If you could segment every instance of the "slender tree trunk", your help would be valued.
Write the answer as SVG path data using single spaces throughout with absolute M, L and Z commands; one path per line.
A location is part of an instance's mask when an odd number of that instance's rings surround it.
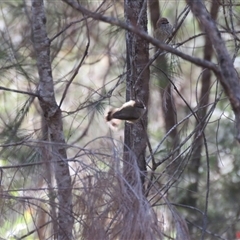
M 38 85 L 39 102 L 42 109 L 45 120 L 49 130 L 49 141 L 51 145 L 51 157 L 54 164 L 54 170 L 58 191 L 58 228 L 57 239 L 72 239 L 73 220 L 72 211 L 72 190 L 70 173 L 69 171 L 66 152 L 61 111 L 56 102 L 54 94 L 54 89 L 51 66 L 50 59 L 50 44 L 46 30 L 46 16 L 45 16 L 43 0 L 32 0 L 32 26 L 34 47 L 36 54 L 39 77 L 39 87 Z
M 160 55 L 156 60 L 153 66 L 152 70 L 156 77 L 158 83 L 161 100 L 162 105 L 162 109 L 161 109 L 163 114 L 165 127 L 165 131 L 166 133 L 171 129 L 177 124 L 177 114 L 175 106 L 175 102 L 172 91 L 172 86 L 169 80 L 172 80 L 172 75 L 166 55 Z M 150 1 L 149 6 L 151 22 L 155 32 L 157 20 L 161 17 L 160 8 L 158 1 Z M 169 150 L 169 152 L 175 149 L 179 144 L 179 136 L 177 128 L 174 128 L 169 135 L 168 142 L 167 146 Z M 171 165 L 169 160 L 167 163 L 171 166 L 167 168 L 168 173 L 171 177 L 173 175 L 178 167 L 179 161 L 174 161 Z M 174 154 L 172 159 L 177 156 L 179 151 Z M 157 48 L 156 48 L 155 51 L 164 52 Z
M 188 195 L 186 199 L 188 201 L 184 204 L 188 204 L 194 207 L 198 206 L 197 205 L 197 199 L 196 194 L 198 191 L 199 170 L 201 163 L 201 154 L 203 146 L 203 133 L 206 126 L 206 121 L 207 108 L 209 101 L 210 90 L 211 82 L 211 71 L 208 69 L 203 69 L 203 72 L 201 80 L 201 93 L 198 106 L 198 113 L 197 111 L 198 120 L 195 127 L 197 130 L 194 137 L 193 153 L 191 158 L 189 167 L 190 173 L 194 179 L 189 188 Z M 204 60 L 211 61 L 213 53 L 213 48 L 210 40 L 208 36 L 205 37 L 204 54 Z M 210 13 L 213 20 L 216 20 L 219 8 L 219 0 L 213 0 L 212 3 Z
M 148 42 L 143 39 L 132 32 L 128 31 L 126 33 L 127 63 L 126 96 L 126 100 L 137 99 L 143 102 L 146 107 L 148 106 L 149 90 L 149 67 L 145 68 L 146 65 L 149 59 L 149 54 L 148 50 L 149 46 Z M 140 171 L 142 184 L 144 183 L 144 177 L 146 170 L 145 154 L 147 139 L 147 112 L 145 113 L 141 120 L 133 124 L 127 123 L 125 125 L 125 147 L 124 151 L 125 157 L 125 171 L 128 181 L 132 181 L 133 176 L 129 170 L 130 166 L 134 166 L 133 161 L 137 160 L 138 166 Z M 137 28 L 144 29 L 147 33 L 147 3 L 143 0 L 125 0 L 125 14 L 126 22 L 133 25 Z M 127 171 L 130 174 L 126 174 Z

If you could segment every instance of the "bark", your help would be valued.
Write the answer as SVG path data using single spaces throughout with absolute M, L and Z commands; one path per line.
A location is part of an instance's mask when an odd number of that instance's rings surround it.
M 51 230 L 52 228 L 51 234 L 54 238 L 55 239 L 57 238 L 58 226 L 57 220 L 56 201 L 56 196 L 54 188 L 52 176 L 52 172 L 54 171 L 53 166 L 51 162 L 51 146 L 48 145 L 43 143 L 41 147 L 41 154 L 42 160 L 45 164 L 43 166 L 43 179 L 47 185 L 48 189 L 49 201 L 50 213 L 52 225 Z M 48 130 L 49 132 L 48 126 L 43 116 L 42 115 L 41 122 L 42 140 L 45 142 L 49 141 L 48 140 Z M 38 231 L 42 237 L 44 234 L 46 230 L 45 228 L 41 228 Z M 43 222 L 39 227 L 44 224 Z M 39 239 L 44 239 L 44 237 L 43 237 Z M 44 219 L 47 220 L 47 218 Z
M 149 43 L 131 31 L 127 31 L 126 34 L 127 62 L 126 95 L 126 100 L 136 99 L 143 103 L 146 106 L 148 106 L 149 90 L 149 69 L 146 65 L 149 59 L 149 55 L 148 51 Z M 129 166 L 134 166 L 133 162 L 136 158 L 141 174 L 142 185 L 144 182 L 144 176 L 146 169 L 145 153 L 147 141 L 147 112 L 142 118 L 142 119 L 134 124 L 126 123 L 125 126 L 125 137 L 124 141 L 125 145 L 124 154 L 126 163 L 125 164 L 125 172 L 128 171 L 127 177 L 129 182 L 133 181 L 131 171 L 128 172 Z M 125 16 L 127 24 L 130 24 L 147 32 L 147 6 L 146 1 L 142 0 L 125 0 Z
M 51 148 L 51 159 L 54 163 L 54 170 L 58 193 L 58 228 L 57 239 L 72 239 L 73 218 L 72 213 L 72 192 L 71 179 L 68 165 L 65 145 L 65 141 L 63 133 L 63 127 L 61 111 L 56 102 L 54 93 L 54 89 L 51 66 L 50 59 L 50 42 L 47 36 L 46 27 L 46 18 L 45 16 L 43 0 L 32 0 L 32 25 L 34 48 L 35 48 L 39 78 L 38 95 L 40 105 L 42 109 L 45 120 L 48 127 L 49 136 L 49 140 Z

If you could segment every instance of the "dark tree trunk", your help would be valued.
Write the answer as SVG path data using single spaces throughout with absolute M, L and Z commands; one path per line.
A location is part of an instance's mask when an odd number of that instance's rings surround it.
M 126 31 L 127 65 L 126 94 L 126 100 L 137 99 L 143 102 L 146 107 L 148 106 L 149 90 L 149 69 L 146 65 L 149 59 L 149 54 L 148 50 L 149 46 L 148 42 L 132 32 Z M 127 123 L 125 125 L 125 137 L 124 141 L 125 145 L 124 151 L 125 161 L 125 174 L 129 182 L 134 181 L 134 180 L 130 170 L 130 166 L 134 166 L 135 158 L 139 167 L 142 184 L 144 183 L 144 177 L 146 170 L 145 154 L 147 138 L 147 112 L 145 113 L 141 120 L 133 124 Z M 125 0 L 125 16 L 127 24 L 131 24 L 137 28 L 143 29 L 147 32 L 147 5 L 145 0 Z

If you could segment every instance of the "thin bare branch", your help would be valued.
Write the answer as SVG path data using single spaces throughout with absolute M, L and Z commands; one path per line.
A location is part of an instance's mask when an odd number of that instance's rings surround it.
M 36 93 L 24 91 L 20 90 L 12 89 L 0 86 L 0 90 L 8 91 L 13 92 L 14 92 L 18 93 L 32 96 L 37 97 L 38 97 L 40 96 Z

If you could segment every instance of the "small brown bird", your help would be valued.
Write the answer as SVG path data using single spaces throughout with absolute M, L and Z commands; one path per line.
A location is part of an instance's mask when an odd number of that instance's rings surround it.
M 146 110 L 146 108 L 142 102 L 138 101 L 130 100 L 122 105 L 122 107 L 108 110 L 105 116 L 106 121 L 109 122 L 115 119 L 121 120 L 125 120 L 131 123 L 133 123 L 135 122 L 142 117 Z M 112 125 L 114 127 L 119 124 L 118 123 L 113 122 Z
M 172 34 L 173 28 L 171 24 L 169 22 L 167 18 L 161 18 L 157 21 L 156 28 L 156 29 L 154 33 L 154 37 L 158 39 L 159 41 L 164 42 L 166 41 L 168 37 Z

